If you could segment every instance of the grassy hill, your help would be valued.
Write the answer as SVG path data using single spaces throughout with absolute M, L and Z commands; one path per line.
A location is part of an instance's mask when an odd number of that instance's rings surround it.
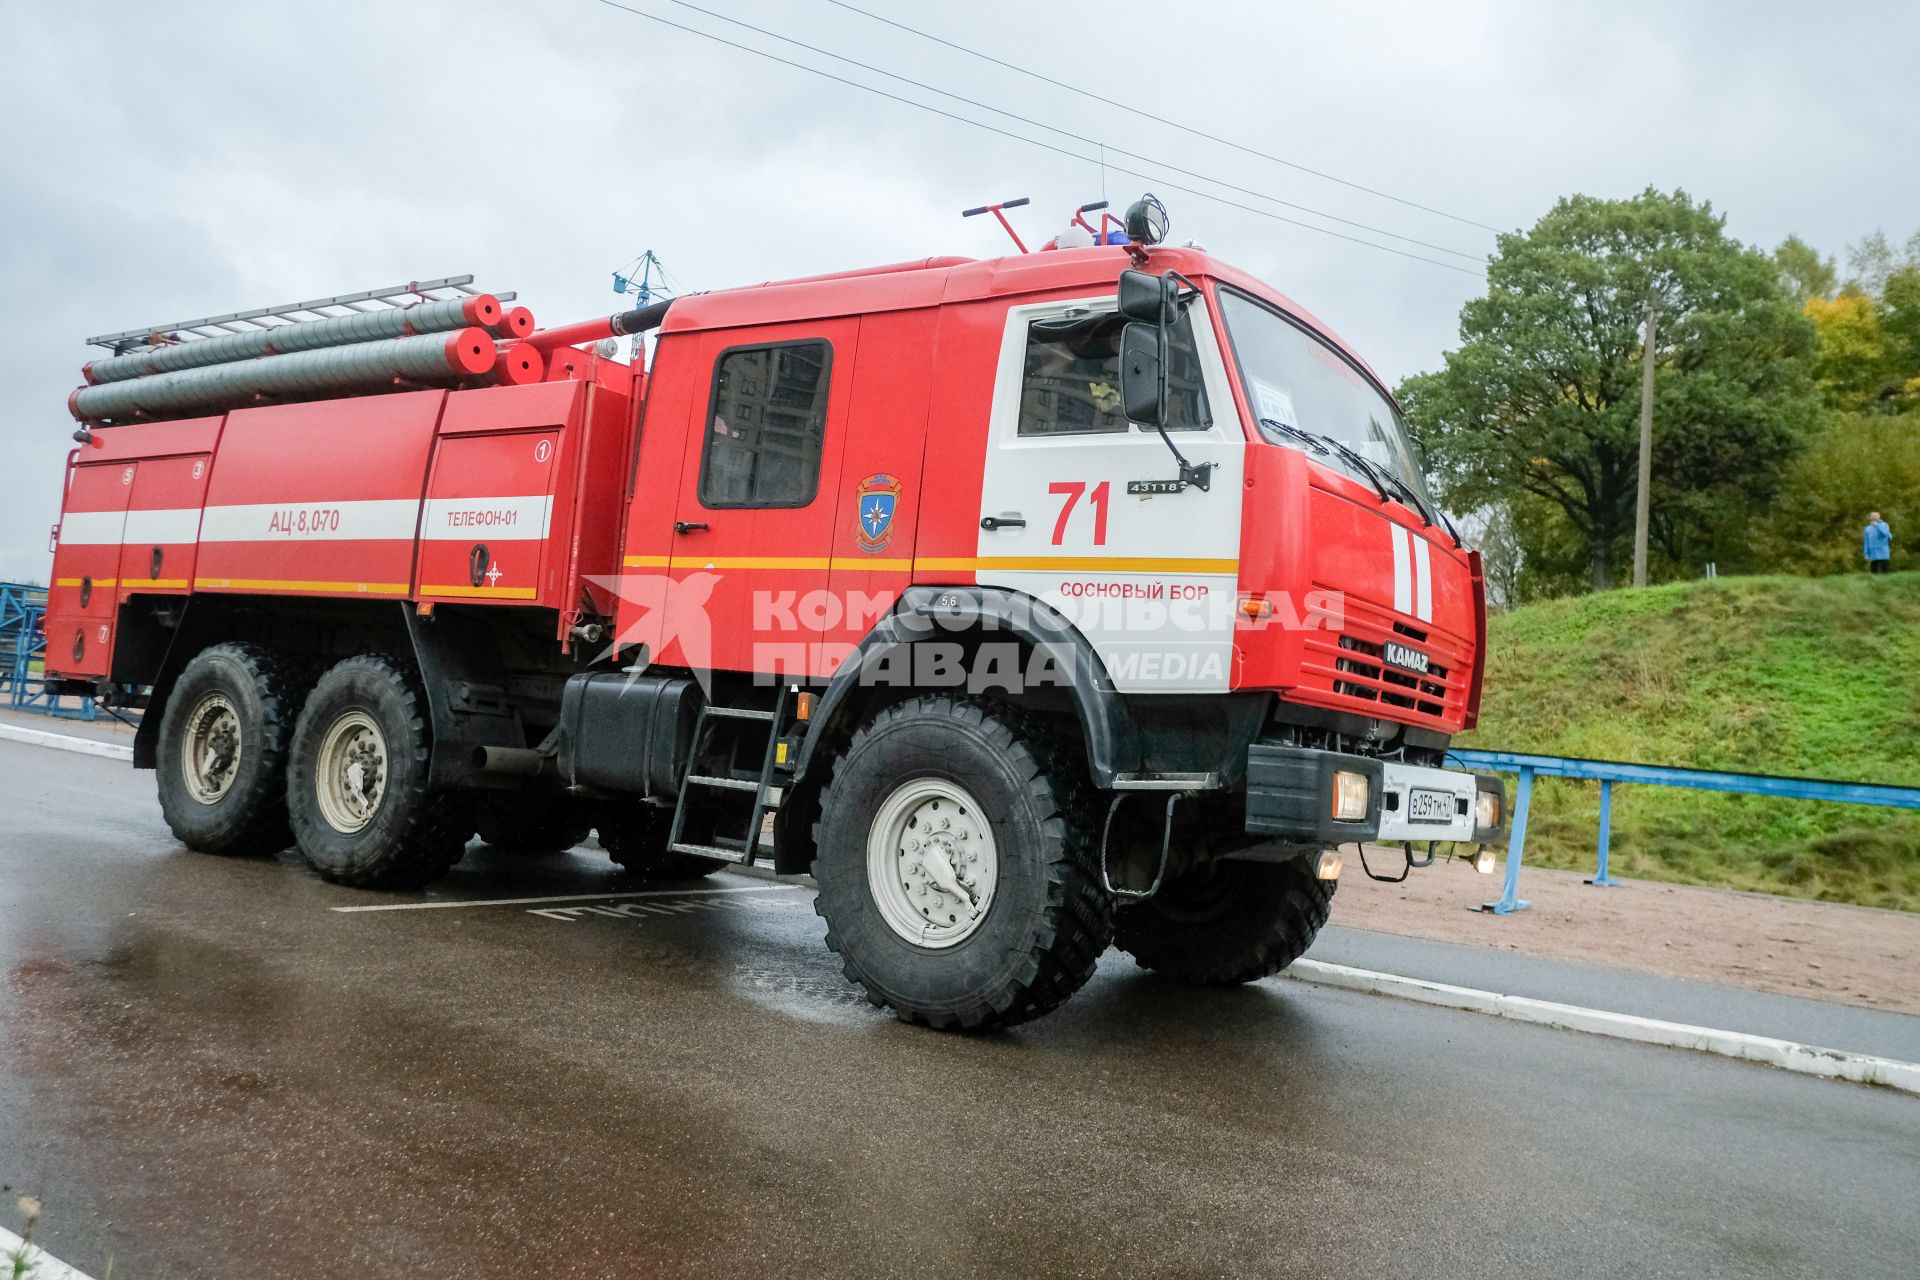
M 1920 786 L 1920 572 L 1871 577 L 1861 574 L 1814 579 L 1790 577 L 1725 578 L 1546 602 L 1493 617 L 1481 727 L 1457 745 L 1660 764 Z M 1920 910 L 1920 812 L 1631 786 L 1615 786 L 1612 865 L 1617 874 Z M 1529 863 L 1592 870 L 1598 807 L 1597 784 L 1549 780 L 1536 782 L 1527 853 Z

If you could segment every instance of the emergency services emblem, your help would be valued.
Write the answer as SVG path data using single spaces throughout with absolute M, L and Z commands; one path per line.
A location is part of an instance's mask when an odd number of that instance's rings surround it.
M 866 553 L 878 553 L 891 545 L 892 525 L 902 484 L 899 479 L 883 472 L 872 475 L 861 482 L 856 491 L 856 537 L 859 548 Z

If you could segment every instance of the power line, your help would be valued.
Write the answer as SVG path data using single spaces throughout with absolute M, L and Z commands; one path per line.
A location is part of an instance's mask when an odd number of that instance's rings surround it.
M 1099 164 L 1099 159 L 961 115 L 854 80 L 637 9 L 616 0 L 594 0 L 602 6 L 828 79 L 902 104 L 1088 164 Z M 1109 164 L 1106 169 L 1177 191 L 1317 233 L 1470 276 L 1480 276 L 1482 272 L 1377 243 L 1169 181 L 1161 177 Z
M 778 33 L 684 0 L 668 0 L 669 3 L 814 53 L 1008 119 L 1235 192 L 1375 234 L 1477 263 L 1483 261 L 1483 254 L 1468 253 L 1337 215 L 1182 167 L 1169 161 L 1136 153 L 1100 139 L 1076 133 L 929 84 Z
M 1503 229 L 1330 174 L 1155 114 L 1123 101 L 1115 100 L 907 25 L 842 0 L 827 0 L 836 6 L 932 42 L 1101 103 L 1234 149 L 1367 194 L 1497 234 Z

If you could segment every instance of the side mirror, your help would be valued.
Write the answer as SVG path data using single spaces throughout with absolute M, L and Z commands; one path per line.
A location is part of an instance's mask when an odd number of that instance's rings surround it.
M 1125 417 L 1132 422 L 1150 426 L 1162 426 L 1162 397 L 1164 382 L 1162 375 L 1161 330 L 1157 325 L 1135 321 L 1123 327 L 1120 355 L 1121 398 Z
M 1129 320 L 1151 325 L 1172 325 L 1177 318 L 1178 282 L 1173 275 L 1154 275 L 1147 272 L 1129 269 L 1122 272 L 1119 279 L 1117 299 L 1119 313 Z

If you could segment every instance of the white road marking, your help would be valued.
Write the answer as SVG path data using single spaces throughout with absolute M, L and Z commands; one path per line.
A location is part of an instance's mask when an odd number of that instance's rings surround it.
M 24 1248 L 25 1271 L 21 1273 L 33 1280 L 93 1280 L 89 1276 L 55 1258 L 37 1246 L 29 1245 L 18 1235 L 4 1228 L 0 1228 L 0 1261 L 9 1262 Z
M 27 744 L 126 761 L 132 761 L 132 746 L 106 742 L 48 731 L 0 723 L 0 740 L 9 740 Z
M 1777 1038 L 1629 1015 L 1445 984 L 1301 958 L 1284 972 L 1297 980 L 1399 998 L 1541 1025 L 1666 1047 L 1686 1049 L 1770 1065 L 1803 1074 L 1881 1085 L 1920 1095 L 1920 1064 L 1822 1047 Z
M 331 907 L 332 912 L 355 913 L 533 904 L 554 902 L 619 900 L 649 897 L 728 894 L 788 890 L 803 887 L 798 885 L 777 884 L 726 888 L 680 889 L 559 895 L 502 899 L 472 900 L 449 900 L 414 903 L 397 903 Z

